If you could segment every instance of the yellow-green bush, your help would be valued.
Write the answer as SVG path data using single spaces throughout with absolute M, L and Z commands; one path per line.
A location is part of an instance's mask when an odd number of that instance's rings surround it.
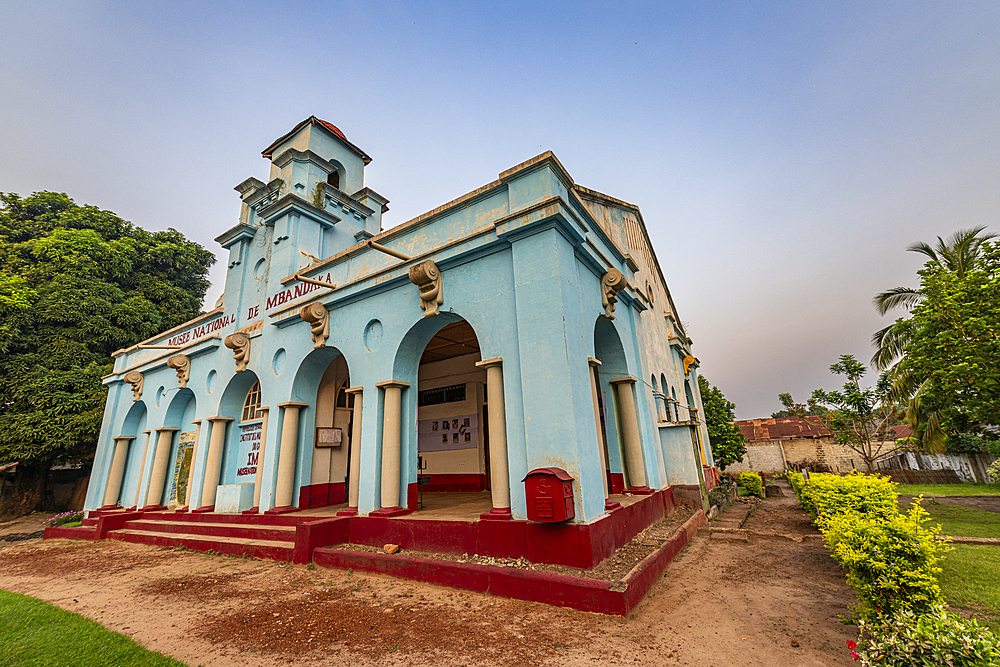
M 918 614 L 925 613 L 944 603 L 936 575 L 942 570 L 938 565 L 943 553 L 951 549 L 943 542 L 934 540 L 941 526 L 923 527 L 930 515 L 915 501 L 910 511 L 904 515 L 894 508 L 892 514 L 877 512 L 866 514 L 838 513 L 828 518 L 821 528 L 827 543 L 834 556 L 847 570 L 848 583 L 855 589 L 861 602 L 861 617 L 870 620 L 902 610 L 908 610 Z
M 750 471 L 745 471 L 740 473 L 737 480 L 737 484 L 743 487 L 745 491 L 748 495 L 755 495 L 761 498 L 765 498 L 764 486 L 762 478 L 758 473 Z
M 790 469 L 785 472 L 785 477 L 792 487 L 799 501 L 800 506 L 808 511 L 808 509 L 803 498 L 803 489 L 805 485 L 804 476 L 799 472 Z
M 875 514 L 886 517 L 898 514 L 897 497 L 897 484 L 886 477 L 871 475 L 852 474 L 844 476 L 826 473 L 817 473 L 809 475 L 809 482 L 798 492 L 800 503 L 810 514 L 817 526 L 822 529 L 824 524 L 833 517 L 840 514 L 870 515 Z

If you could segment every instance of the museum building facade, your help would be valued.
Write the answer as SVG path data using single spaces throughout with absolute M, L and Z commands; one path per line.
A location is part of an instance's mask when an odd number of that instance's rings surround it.
M 637 207 L 577 185 L 552 153 L 545 153 L 501 173 L 498 179 L 397 227 L 381 230 L 388 200 L 363 184 L 369 157 L 329 123 L 310 116 L 262 152 L 271 165 L 267 183 L 251 177 L 236 187 L 242 202 L 239 222 L 216 239 L 228 253 L 225 292 L 213 310 L 115 355 L 114 371 L 103 380 L 109 392 L 85 508 L 276 514 L 325 507 L 340 515 L 398 516 L 419 510 L 421 492 L 489 494 L 491 507 L 479 520 L 547 520 L 524 481 L 536 470 L 567 481 L 568 523 L 591 523 L 617 508 L 616 496 L 647 494 L 672 487 L 700 489 L 716 474 L 702 414 L 694 358 Z

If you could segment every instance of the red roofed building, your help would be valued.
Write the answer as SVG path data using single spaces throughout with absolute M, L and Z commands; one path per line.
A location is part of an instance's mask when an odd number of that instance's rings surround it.
M 846 472 L 855 469 L 865 471 L 866 467 L 863 458 L 852 449 L 836 442 L 817 416 L 807 416 L 803 418 L 791 417 L 745 420 L 735 422 L 747 440 L 748 451 L 743 460 L 727 467 L 726 472 L 737 473 L 744 470 L 753 470 L 766 473 L 775 473 L 791 468 L 795 469 L 806 468 L 815 471 Z

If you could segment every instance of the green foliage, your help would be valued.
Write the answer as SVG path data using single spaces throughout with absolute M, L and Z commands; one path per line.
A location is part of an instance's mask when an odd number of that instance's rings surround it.
M 826 473 L 810 473 L 809 483 L 795 491 L 799 496 L 801 505 L 809 512 L 815 522 L 822 530 L 826 523 L 834 517 L 846 514 L 854 516 L 861 515 L 871 515 L 881 517 L 889 517 L 898 513 L 896 484 L 886 477 L 853 473 L 845 476 Z
M 995 456 L 1000 456 L 1000 440 L 995 433 L 985 433 L 981 434 L 968 432 L 951 434 L 947 436 L 946 449 L 947 453 L 966 453 L 979 452 L 992 454 Z
M 987 473 L 990 480 L 993 484 L 1000 484 L 1000 459 L 996 459 L 988 468 Z
M 43 521 L 44 525 L 53 527 L 58 526 L 62 526 L 74 523 L 78 525 L 82 525 L 83 512 L 81 511 L 70 510 L 66 512 L 60 513 L 53 516 L 48 519 Z
M 859 381 L 866 374 L 866 367 L 850 355 L 842 355 L 838 361 L 829 368 L 832 373 L 845 376 L 846 381 L 841 390 L 827 391 L 820 389 L 814 390 L 810 401 L 830 407 L 830 412 L 819 417 L 836 440 L 859 454 L 866 464 L 869 470 L 873 470 L 873 462 L 877 457 L 889 454 L 901 448 L 895 441 L 895 434 L 889 426 L 898 418 L 899 412 L 892 403 L 890 382 L 886 374 L 882 374 L 874 387 L 862 388 Z
M 765 496 L 764 485 L 761 477 L 758 473 L 750 471 L 744 471 L 739 474 L 737 481 L 738 486 L 743 487 L 748 495 L 754 495 L 764 499 Z
M 797 417 L 801 418 L 813 415 L 818 416 L 828 414 L 828 410 L 811 399 L 804 404 L 796 403 L 790 393 L 785 392 L 778 395 L 779 400 L 785 409 L 771 414 L 771 418 Z
M 849 643 L 853 655 L 861 666 L 917 666 L 988 667 L 1000 664 L 1000 639 L 973 619 L 967 620 L 954 613 L 946 611 L 942 605 L 936 605 L 925 613 L 917 614 L 907 610 L 868 621 L 862 621 L 860 627 L 862 641 L 858 648 Z
M 922 495 L 928 497 L 954 495 L 965 496 L 990 495 L 995 496 L 1000 494 L 1000 486 L 993 484 L 955 483 L 951 484 L 898 484 L 898 493 L 902 496 L 915 496 Z
M 175 230 L 151 233 L 135 227 L 110 212 L 76 204 L 64 194 L 41 192 L 26 198 L 0 192 L 0 353 L 0 464 L 20 460 L 18 475 L 42 479 L 53 460 L 90 460 L 102 420 L 106 391 L 100 379 L 112 370 L 112 353 L 195 317 L 208 286 L 207 273 L 214 260 L 213 255 Z M 44 487 L 33 486 L 34 501 L 20 501 L 11 493 L 6 499 L 25 505 L 13 508 L 20 513 L 38 508 Z
M 939 527 L 923 528 L 929 516 L 915 501 L 910 512 L 904 516 L 897 511 L 887 517 L 878 513 L 857 515 L 846 513 L 835 515 L 824 522 L 822 529 L 827 545 L 847 572 L 848 582 L 856 591 L 861 602 L 861 617 L 869 620 L 904 609 L 924 614 L 944 602 L 936 575 L 942 570 L 937 564 L 948 547 L 935 539 Z
M 954 426 L 1000 423 L 1000 376 L 996 371 L 1000 362 L 1000 244 L 987 242 L 982 244 L 979 256 L 973 267 L 960 274 L 949 270 L 939 262 L 929 261 L 920 272 L 923 301 L 914 308 L 909 322 L 910 334 L 905 357 L 900 363 L 903 369 L 926 381 L 928 385 L 922 400 L 926 409 L 942 412 L 944 421 Z
M 941 564 L 942 571 L 938 579 L 943 593 L 950 607 L 971 610 L 980 622 L 989 626 L 994 633 L 1000 634 L 1000 587 L 996 586 L 1000 578 L 1000 549 L 993 545 L 977 545 L 955 544 L 952 551 L 947 554 Z
M 127 665 L 137 667 L 184 667 L 184 663 L 146 649 L 127 637 L 106 629 L 96 622 L 31 597 L 0 590 L 0 664 L 11 667 L 24 667 L 40 665 L 72 665 L 76 667 L 105 667 L 109 665 Z
M 704 410 L 705 422 L 708 430 L 713 458 L 716 464 L 722 470 L 733 463 L 740 461 L 747 452 L 745 438 L 734 422 L 736 405 L 726 399 L 719 389 L 711 385 L 705 377 L 697 376 Z

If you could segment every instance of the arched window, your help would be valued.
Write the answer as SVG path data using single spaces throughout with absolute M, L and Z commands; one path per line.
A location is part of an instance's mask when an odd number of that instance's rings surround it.
M 348 377 L 338 390 L 335 402 L 335 407 L 340 408 L 353 408 L 354 398 L 354 394 L 346 391 L 350 386 L 350 379 Z
M 340 189 L 340 175 L 338 171 L 332 171 L 328 176 L 327 183 L 335 188 Z
M 254 420 L 258 418 L 260 414 L 261 396 L 261 392 L 259 380 L 250 389 L 245 400 L 241 418 L 241 422 L 245 422 Z

